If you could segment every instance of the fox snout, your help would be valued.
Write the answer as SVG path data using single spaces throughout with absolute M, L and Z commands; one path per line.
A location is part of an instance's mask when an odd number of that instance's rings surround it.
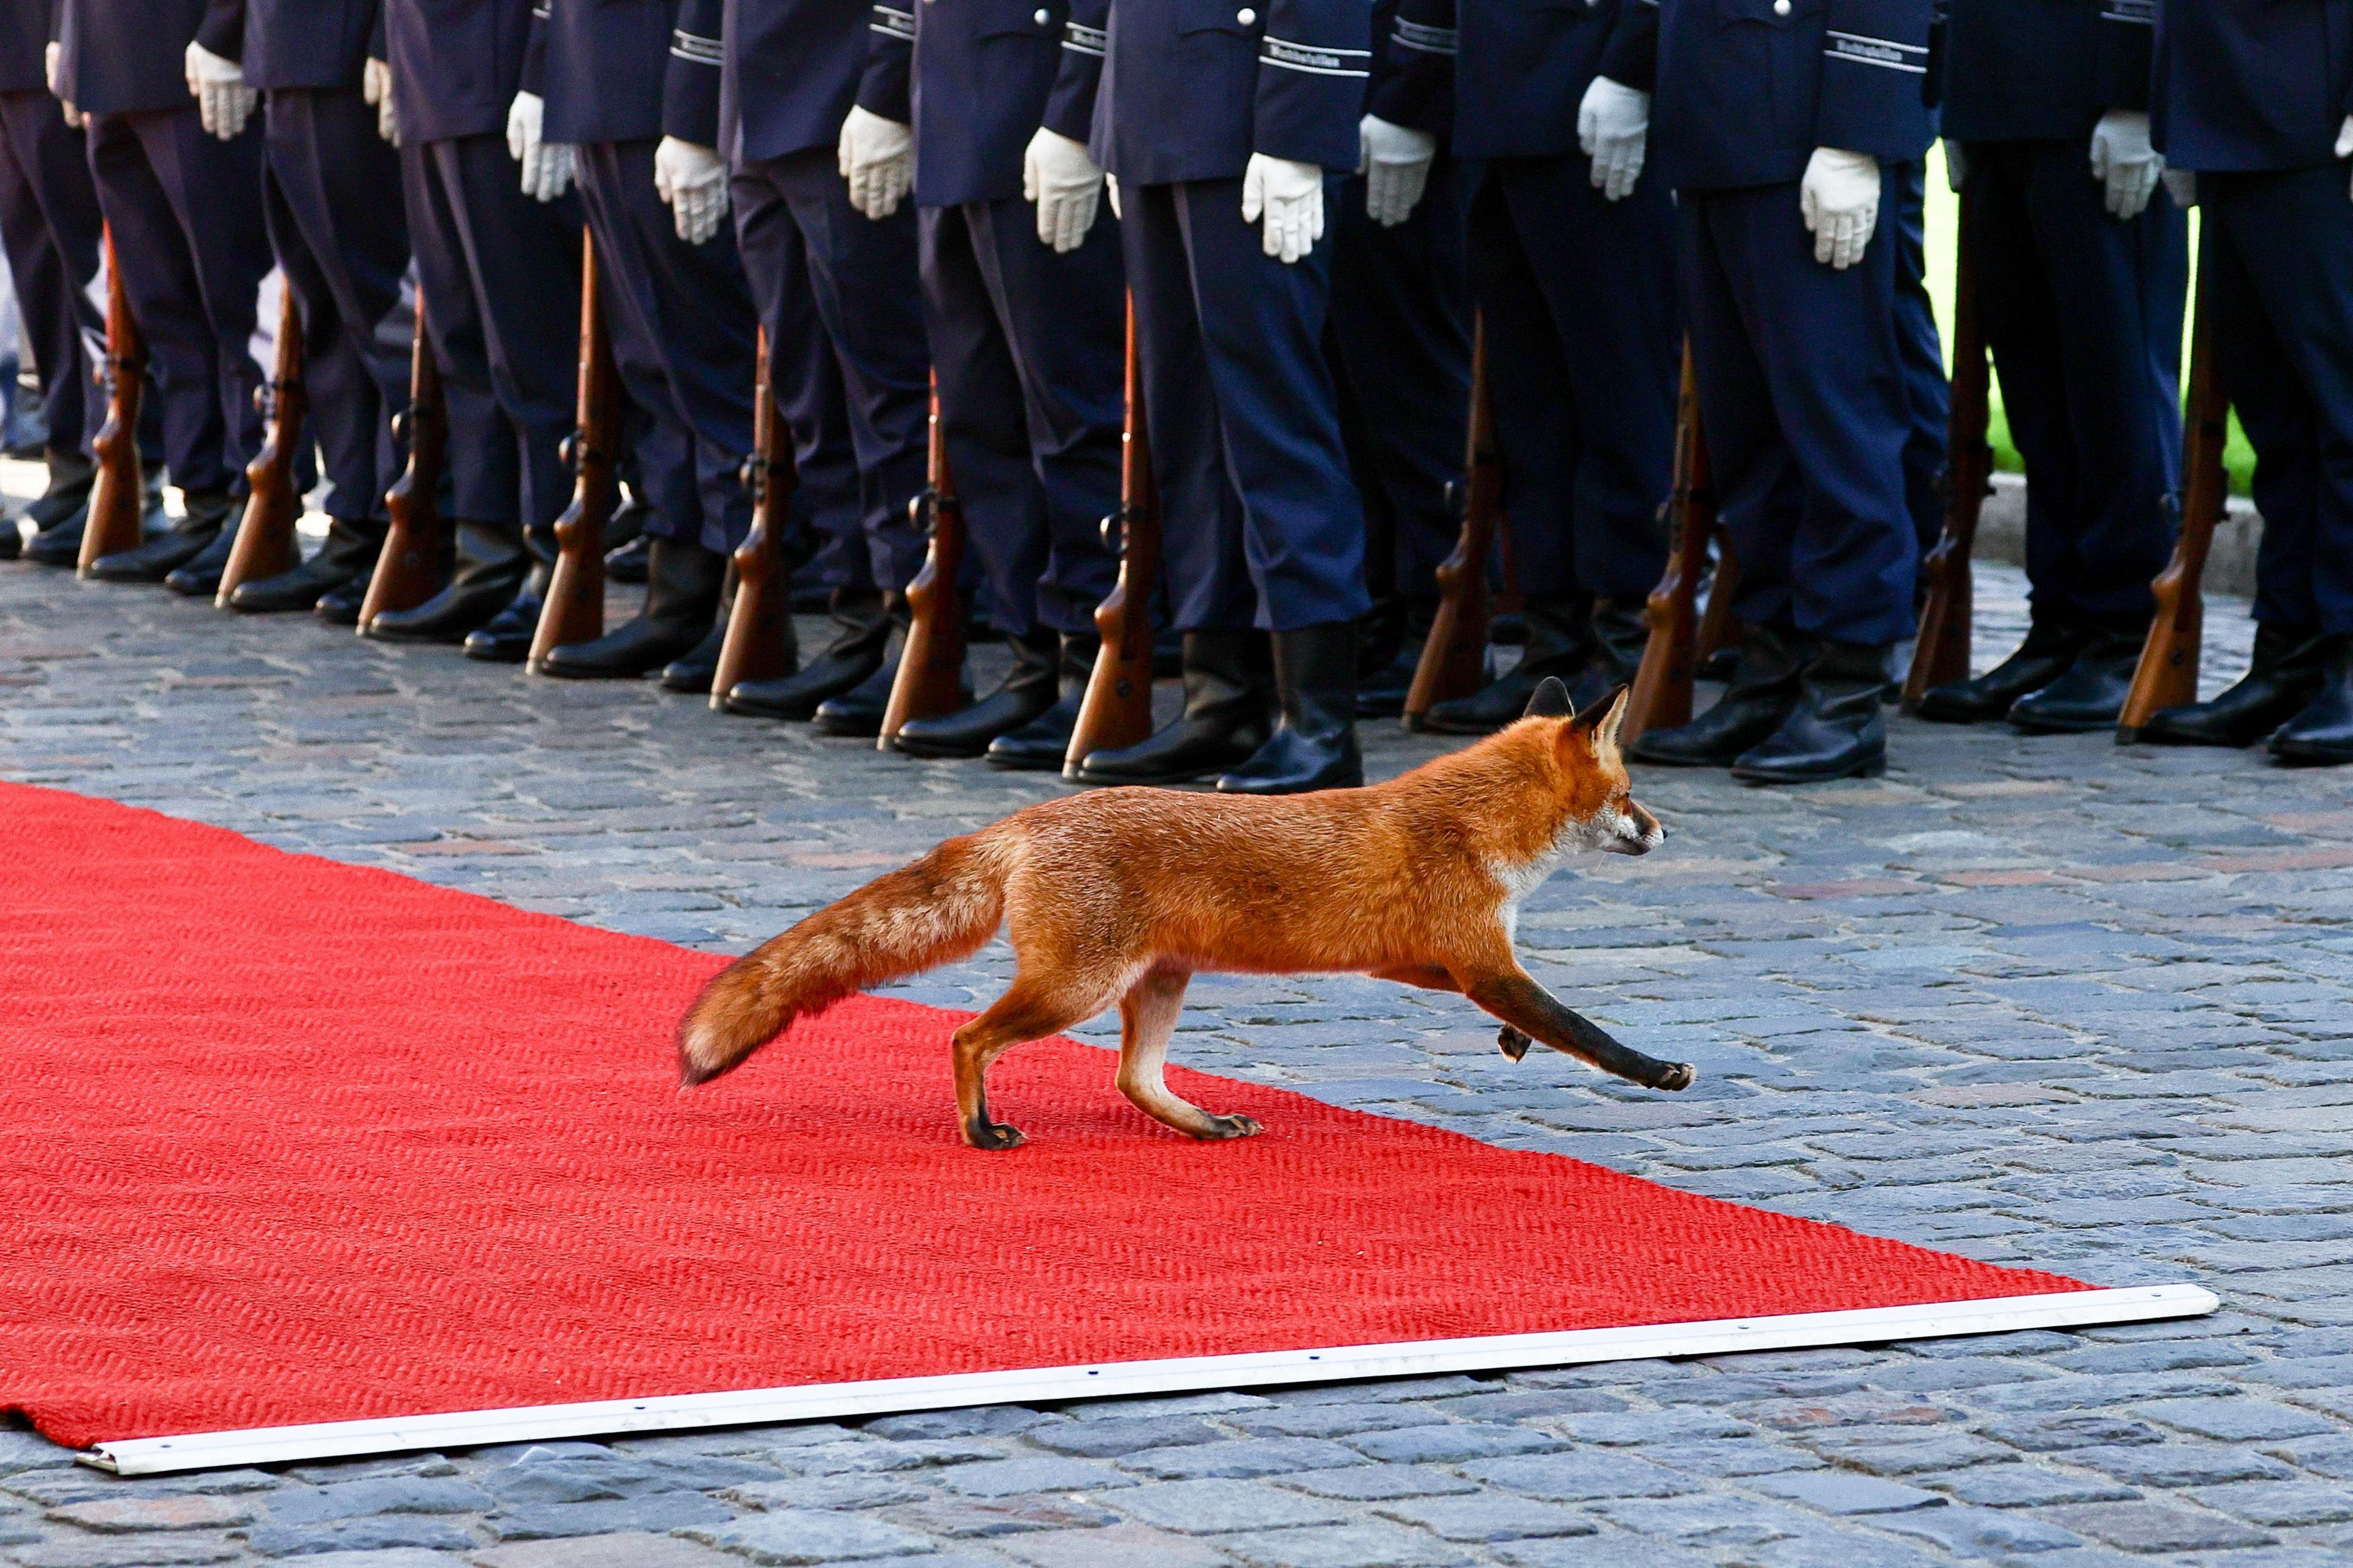
M 1613 830 L 1600 847 L 1609 852 L 1630 856 L 1645 855 L 1663 841 L 1663 828 L 1653 816 L 1630 798 L 1618 815 Z

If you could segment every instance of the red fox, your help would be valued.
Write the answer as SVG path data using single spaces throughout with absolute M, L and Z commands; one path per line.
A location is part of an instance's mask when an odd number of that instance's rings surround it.
M 1644 855 L 1662 840 L 1660 824 L 1631 798 L 1618 741 L 1626 693 L 1576 716 L 1561 682 L 1546 679 L 1514 726 L 1382 784 L 1286 797 L 1210 795 L 1124 787 L 1036 804 L 872 881 L 738 960 L 712 981 L 681 1022 L 678 1042 L 683 1083 L 702 1084 L 733 1068 L 792 1024 L 861 989 L 970 955 L 1007 925 L 1018 972 L 1006 994 L 952 1037 L 955 1090 L 963 1140 L 978 1150 L 1011 1150 L 1024 1135 L 989 1116 L 983 1077 L 1009 1047 L 1059 1033 L 1118 1002 L 1123 1025 L 1116 1086 L 1146 1115 L 1199 1140 L 1238 1138 L 1261 1131 L 1250 1117 L 1211 1114 L 1173 1094 L 1164 1082 L 1164 1058 L 1191 973 L 1200 970 L 1253 973 L 1352 972 L 1462 994 L 1505 1023 L 1499 1044 L 1516 1061 L 1535 1040 L 1650 1089 L 1683 1089 L 1694 1071 L 1631 1050 L 1546 992 L 1517 963 L 1512 947 L 1520 901 L 1576 850 Z

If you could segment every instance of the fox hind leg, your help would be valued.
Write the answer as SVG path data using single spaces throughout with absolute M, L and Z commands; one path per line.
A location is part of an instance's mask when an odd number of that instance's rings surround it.
M 1248 1116 L 1211 1114 L 1175 1095 L 1166 1085 L 1164 1072 L 1167 1044 L 1180 1013 L 1190 973 L 1182 969 L 1154 968 L 1134 983 L 1121 1000 L 1122 1040 L 1117 1079 L 1118 1089 L 1139 1109 L 1160 1122 L 1197 1139 L 1221 1140 L 1249 1136 L 1262 1131 L 1261 1124 Z
M 953 1039 L 953 1068 L 961 1135 L 968 1146 L 987 1151 L 1009 1150 L 1024 1142 L 1024 1135 L 1015 1127 L 988 1119 L 984 1077 L 989 1065 L 1010 1047 L 1059 1033 L 1101 1011 L 1112 987 L 1058 986 L 1051 989 L 1018 977 L 1003 996 L 979 1016 L 956 1031 Z

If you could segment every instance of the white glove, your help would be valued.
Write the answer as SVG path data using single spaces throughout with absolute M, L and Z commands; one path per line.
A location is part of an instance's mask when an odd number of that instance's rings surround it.
M 2090 166 L 2092 177 L 2105 184 L 2105 206 L 2112 217 L 2127 221 L 2141 215 L 2157 186 L 2164 167 L 2164 158 L 2151 148 L 2148 114 L 2137 110 L 2109 110 L 2098 121 L 2090 142 Z
M 1114 218 L 1124 221 L 1120 186 L 1116 176 L 1106 172 L 1104 177 L 1105 197 Z
M 216 55 L 194 39 L 186 47 L 184 58 L 185 78 L 191 95 L 196 99 L 204 129 L 222 141 L 233 140 L 243 132 L 259 100 L 258 91 L 246 84 L 240 63 Z
M 688 245 L 702 246 L 715 235 L 730 204 L 726 163 L 712 148 L 667 135 L 658 145 L 654 161 L 654 180 L 659 195 L 672 208 L 676 233 Z
M 1651 95 L 1599 75 L 1587 88 L 1579 107 L 1577 125 L 1581 149 L 1591 159 L 1590 182 L 1609 201 L 1618 201 L 1633 192 L 1645 161 Z
M 2334 155 L 2341 160 L 2353 156 L 2353 114 L 2349 114 L 2341 126 L 2334 146 Z
M 2186 211 L 2198 205 L 2197 176 L 2193 171 L 2167 168 L 2162 174 L 2162 182 L 2177 206 Z
M 1382 227 L 1393 227 L 1406 221 L 1424 194 L 1439 142 L 1434 134 L 1391 122 L 1368 113 L 1360 121 L 1360 166 L 1366 177 L 1366 214 Z
M 363 74 L 363 89 L 364 100 L 376 108 L 380 138 L 396 148 L 400 143 L 400 136 L 394 106 L 390 67 L 387 61 L 371 58 L 364 61 Z
M 1875 156 L 1819 146 L 1811 154 L 1800 185 L 1801 211 L 1807 228 L 1815 235 L 1815 259 L 1836 269 L 1849 268 L 1862 258 L 1875 228 L 1881 192 L 1880 166 Z
M 49 90 L 58 100 L 64 120 L 69 126 L 78 130 L 86 126 L 87 119 L 70 100 L 65 98 L 59 89 L 61 45 L 58 41 L 48 41 L 45 47 L 45 79 Z
M 913 174 L 913 140 L 911 127 L 853 105 L 841 129 L 839 142 L 839 168 L 848 184 L 850 205 L 870 219 L 880 221 L 892 216 L 911 191 Z
M 1105 180 L 1104 173 L 1092 159 L 1085 143 L 1042 126 L 1034 133 L 1024 153 L 1023 195 L 1037 205 L 1037 230 L 1039 239 L 1061 255 L 1079 248 L 1096 219 Z
M 552 143 L 543 140 L 543 100 L 537 94 L 519 91 L 512 102 L 506 128 L 509 151 L 520 166 L 520 189 L 542 203 L 554 201 L 569 189 L 575 174 L 575 150 L 569 143 Z
M 1262 247 L 1265 254 L 1292 265 L 1309 254 L 1324 234 L 1323 171 L 1319 165 L 1252 153 L 1244 174 L 1241 213 L 1244 223 L 1258 223 L 1263 214 Z
M 1947 139 L 1943 143 L 1947 183 L 1950 190 L 1957 195 L 1962 189 L 1967 180 L 1967 161 L 1963 144 Z

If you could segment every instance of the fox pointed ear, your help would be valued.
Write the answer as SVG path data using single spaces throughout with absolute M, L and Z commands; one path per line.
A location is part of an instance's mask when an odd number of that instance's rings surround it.
M 1522 717 L 1564 718 L 1571 716 L 1574 710 L 1567 688 L 1558 678 L 1547 676 L 1533 690 Z
M 1591 704 L 1575 718 L 1570 727 L 1571 732 L 1583 735 L 1596 757 L 1613 757 L 1619 752 L 1620 730 L 1630 698 L 1630 688 L 1621 685 L 1607 699 Z

